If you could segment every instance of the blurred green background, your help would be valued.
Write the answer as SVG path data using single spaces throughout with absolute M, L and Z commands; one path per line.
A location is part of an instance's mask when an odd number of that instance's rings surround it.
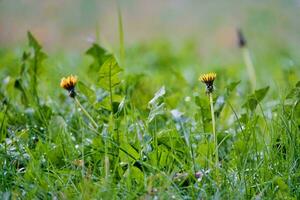
M 53 81 L 57 82 L 62 75 L 73 73 L 81 73 L 81 79 L 85 79 L 83 73 L 91 61 L 89 57 L 84 55 L 86 50 L 96 41 L 119 57 L 118 4 L 121 10 L 123 21 L 126 56 L 124 67 L 126 67 L 126 73 L 145 73 L 151 76 L 156 76 L 161 73 L 160 69 L 171 69 L 181 72 L 186 80 L 192 85 L 196 83 L 199 73 L 226 68 L 232 79 L 242 80 L 247 77 L 242 58 L 236 43 L 236 29 L 241 28 L 246 36 L 258 75 L 259 87 L 270 85 L 276 87 L 284 81 L 287 75 L 295 76 L 291 80 L 297 79 L 299 72 L 300 55 L 299 50 L 300 42 L 299 38 L 300 28 L 300 0 L 294 0 L 247 0 L 214 1 L 154 0 L 150 1 L 142 0 L 121 0 L 117 1 L 97 0 L 53 0 L 49 1 L 27 0 L 0 0 L 0 53 L 2 57 L 1 68 L 1 77 L 13 74 L 18 66 L 16 59 L 21 57 L 22 51 L 27 44 L 26 33 L 29 29 L 41 43 L 49 57 L 45 65 L 50 67 Z M 157 81 L 158 85 L 163 83 Z
M 195 39 L 200 53 L 206 55 L 213 53 L 224 54 L 234 46 L 235 29 L 240 26 L 246 33 L 251 45 L 258 50 L 265 50 L 277 45 L 296 50 L 300 43 L 298 39 L 300 30 L 299 12 L 300 0 L 252 0 L 244 1 L 236 0 L 224 1 L 220 0 L 210 1 L 156 0 L 149 1 L 143 0 L 121 0 L 117 1 L 97 0 L 53 0 L 49 1 L 27 0 L 0 0 L 0 38 L 1 46 L 10 47 L 18 46 L 25 41 L 26 31 L 31 30 L 47 48 L 52 49 L 70 48 L 74 50 L 89 46 L 87 42 L 95 39 L 96 28 L 100 31 L 100 38 L 110 44 L 118 44 L 118 34 L 117 3 L 119 3 L 122 11 L 125 34 L 125 41 L 128 45 L 160 38 L 166 38 L 179 42 L 184 39 Z

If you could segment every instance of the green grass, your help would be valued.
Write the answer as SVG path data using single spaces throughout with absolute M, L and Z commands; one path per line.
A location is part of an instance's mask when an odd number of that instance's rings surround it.
M 241 52 L 239 52 L 230 67 L 221 65 L 214 67 L 201 65 L 194 46 L 188 41 L 175 49 L 169 41 L 158 41 L 127 47 L 125 56 L 123 33 L 120 33 L 120 55 L 117 57 L 95 43 L 84 53 L 73 55 L 66 52 L 58 55 L 46 55 L 43 48 L 32 35 L 28 33 L 29 45 L 16 52 L 6 48 L 0 51 L 1 84 L 0 89 L 0 192 L 1 199 L 153 199 L 256 199 L 300 199 L 300 103 L 299 64 L 295 61 L 291 66 L 267 67 L 256 67 L 257 89 L 252 93 Z M 215 148 L 213 140 L 209 99 L 205 92 L 205 86 L 197 80 L 199 74 L 214 71 L 218 74 L 215 83 L 216 91 L 213 93 L 219 154 L 219 165 L 216 170 L 213 152 Z M 78 75 L 79 81 L 76 87 L 78 101 L 97 124 L 96 127 L 84 111 L 59 85 L 60 79 L 70 74 Z M 276 58 L 286 59 L 278 50 L 273 50 L 262 60 L 253 64 L 271 66 Z M 119 27 L 122 31 L 122 21 L 119 12 Z M 117 64 L 120 58 L 122 65 Z

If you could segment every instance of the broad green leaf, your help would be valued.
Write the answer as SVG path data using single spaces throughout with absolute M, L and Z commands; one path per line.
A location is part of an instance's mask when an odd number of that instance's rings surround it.
M 30 59 L 30 53 L 29 53 L 25 51 L 24 51 L 22 55 L 22 61 L 26 61 L 29 57 Z
M 108 91 L 109 91 L 120 83 L 121 81 L 119 77 L 119 74 L 122 70 L 119 66 L 116 60 L 113 55 L 110 55 L 106 60 L 101 67 L 99 71 L 99 83 L 102 88 Z
M 37 51 L 41 50 L 42 47 L 34 37 L 31 32 L 29 32 L 27 33 L 29 44 L 30 48 L 31 47 L 36 51 Z
M 248 115 L 244 113 L 240 115 L 242 116 L 239 118 L 239 119 L 241 123 L 246 124 L 248 123 L 249 119 Z
M 110 55 L 108 55 L 106 50 L 97 44 L 95 42 L 86 52 L 86 54 L 92 56 L 94 60 L 94 61 L 90 66 L 90 68 L 95 70 L 99 70 L 100 68 L 108 57 Z
M 140 156 L 139 154 L 134 147 L 127 142 L 122 142 L 121 146 L 119 147 L 123 150 L 120 151 L 120 157 L 122 161 L 127 161 L 129 159 L 133 160 L 134 157 L 134 160 L 138 160 Z
M 289 115 L 293 113 L 294 117 L 295 115 L 295 119 L 298 125 L 299 123 L 300 125 L 300 102 L 300 81 L 299 81 L 294 88 L 290 91 L 286 97 L 284 106 L 285 108 L 285 113 Z
M 83 82 L 79 81 L 77 85 L 77 86 L 79 90 L 79 92 L 83 93 L 87 98 L 89 101 L 89 102 L 93 104 L 96 100 L 96 96 L 94 91 L 84 84 Z
M 39 63 L 39 64 L 48 57 L 47 54 L 41 51 L 38 51 L 35 56 L 36 56 Z
M 14 83 L 14 88 L 18 89 L 21 93 L 21 100 L 23 104 L 27 106 L 29 104 L 29 100 L 24 87 L 22 83 L 22 79 L 21 78 L 17 78 Z
M 237 82 L 232 82 L 227 85 L 226 88 L 226 95 L 229 96 L 232 91 L 239 85 L 241 81 L 235 81 Z
M 277 176 L 273 179 L 276 179 L 274 181 L 278 186 L 281 191 L 288 191 L 289 189 L 289 187 L 285 182 L 282 177 Z
M 227 85 L 225 89 L 225 93 L 224 94 L 217 97 L 215 101 L 215 113 L 216 117 L 219 117 L 224 108 L 225 105 L 232 92 L 233 92 L 240 82 L 241 81 L 235 81 L 237 82 L 232 82 Z
M 107 110 L 111 110 L 111 106 L 110 97 L 109 95 L 107 96 L 100 101 L 94 104 L 95 108 L 103 108 Z M 119 112 L 118 111 L 119 107 L 122 100 L 123 99 L 122 96 L 115 94 L 113 96 L 113 113 Z
M 27 94 L 28 103 L 30 104 L 34 103 L 33 105 L 37 106 L 40 104 L 40 100 L 38 92 L 38 85 L 39 87 L 38 81 L 39 77 L 38 75 L 42 68 L 42 61 L 48 56 L 42 51 L 42 47 L 37 40 L 30 32 L 27 33 L 28 38 L 29 46 L 32 50 L 31 53 L 24 52 L 21 60 L 22 60 L 19 80 L 20 80 L 19 85 L 22 86 L 17 88 L 24 91 L 21 92 L 25 94 Z M 40 119 L 43 120 L 42 117 L 43 119 L 42 112 L 40 115 Z M 16 86 L 18 85 L 17 83 Z
M 47 58 L 47 54 L 42 51 L 42 47 L 37 40 L 31 33 L 32 32 L 28 32 L 27 36 L 28 34 L 29 47 L 33 48 L 34 52 L 34 56 L 30 61 L 32 66 L 35 67 L 39 66 L 42 61 Z M 24 52 L 22 58 L 23 61 L 25 61 L 29 58 L 30 54 L 31 53 L 28 53 Z
M 254 95 L 255 97 L 258 101 L 259 102 L 261 102 L 263 100 L 269 89 L 269 86 L 266 87 L 255 91 Z
M 269 86 L 266 87 L 258 90 L 256 90 L 253 95 L 248 96 L 246 103 L 242 106 L 245 107 L 251 110 L 252 111 L 254 111 L 259 103 L 263 100 L 267 93 L 269 89 Z
M 144 174 L 139 168 L 132 166 L 133 167 L 129 167 L 126 171 L 123 176 L 127 178 L 129 178 L 129 177 L 136 182 L 137 185 L 139 185 L 143 183 L 144 179 Z
M 295 88 L 294 88 L 290 91 L 286 97 L 286 99 L 300 99 L 300 81 L 296 84 Z

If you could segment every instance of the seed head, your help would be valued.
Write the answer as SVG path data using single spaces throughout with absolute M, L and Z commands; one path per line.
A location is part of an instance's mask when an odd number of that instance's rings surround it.
M 76 96 L 75 88 L 77 81 L 78 80 L 76 76 L 71 75 L 67 77 L 68 78 L 63 77 L 60 83 L 60 86 L 65 89 L 69 92 L 69 96 L 73 98 Z
M 238 46 L 241 48 L 245 47 L 247 43 L 247 42 L 243 33 L 241 29 L 238 29 L 237 32 Z
M 208 74 L 204 74 L 199 77 L 199 80 L 204 83 L 206 84 L 206 91 L 208 94 L 213 92 L 214 88 L 213 83 L 216 77 L 216 73 L 206 73 Z

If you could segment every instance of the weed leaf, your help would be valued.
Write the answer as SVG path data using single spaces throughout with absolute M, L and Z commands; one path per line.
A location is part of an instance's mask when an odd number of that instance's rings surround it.
M 263 100 L 267 93 L 269 89 L 269 86 L 266 87 L 258 90 L 256 90 L 253 95 L 248 96 L 246 103 L 242 106 L 245 107 L 251 110 L 252 111 L 254 111 L 259 103 Z
M 90 69 L 94 71 L 98 71 L 103 64 L 109 56 L 106 50 L 97 44 L 95 42 L 86 52 L 87 55 L 91 56 L 94 60 L 94 62 L 90 65 Z
M 148 106 L 148 107 L 150 110 L 150 112 L 148 118 L 148 122 L 151 122 L 156 116 L 161 115 L 165 113 L 165 103 L 160 101 L 165 94 L 165 86 L 162 86 L 155 94 L 153 98 L 149 101 Z
M 99 79 L 100 77 L 99 83 L 102 88 L 108 91 L 118 85 L 121 81 L 119 77 L 119 74 L 122 70 L 118 64 L 114 56 L 112 55 L 110 55 L 105 61 L 102 65 L 99 71 Z
M 148 105 L 151 107 L 152 106 L 154 106 L 158 104 L 158 100 L 163 96 L 164 96 L 166 92 L 165 90 L 165 86 L 162 86 L 155 94 L 153 98 L 149 101 Z
M 42 47 L 34 37 L 31 32 L 28 31 L 27 36 L 28 36 L 29 46 L 31 47 L 36 51 L 42 50 L 41 49 Z
M 82 82 L 80 80 L 78 83 L 78 86 L 77 86 L 80 92 L 85 95 L 85 96 L 88 100 L 89 102 L 93 104 L 96 100 L 96 96 L 95 92 Z

